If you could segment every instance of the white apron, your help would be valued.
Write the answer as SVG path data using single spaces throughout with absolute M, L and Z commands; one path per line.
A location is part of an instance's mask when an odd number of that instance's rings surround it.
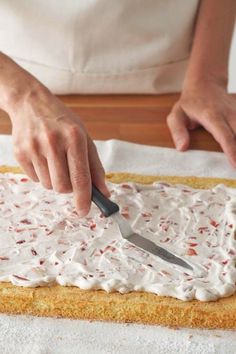
M 69 0 L 62 1 L 52 0 L 0 0 L 0 50 L 12 58 L 41 81 L 45 85 L 55 93 L 59 94 L 66 93 L 141 93 L 163 93 L 180 91 L 189 55 L 199 0 Z

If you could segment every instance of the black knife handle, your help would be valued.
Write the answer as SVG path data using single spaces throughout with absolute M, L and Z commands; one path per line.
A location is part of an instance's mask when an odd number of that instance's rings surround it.
M 114 213 L 119 211 L 119 206 L 115 203 L 110 200 L 106 197 L 93 185 L 92 186 L 92 200 L 101 211 L 104 216 L 107 217 L 113 214 Z

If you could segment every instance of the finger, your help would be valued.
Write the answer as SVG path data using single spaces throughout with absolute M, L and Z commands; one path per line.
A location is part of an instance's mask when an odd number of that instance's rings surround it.
M 172 112 L 168 115 L 167 120 L 167 124 L 169 128 L 175 145 L 178 151 L 185 151 L 189 146 L 190 139 L 189 132 L 187 127 L 189 123 L 189 119 L 188 118 L 179 106 L 178 108 L 174 108 Z
M 45 157 L 41 155 L 36 155 L 32 160 L 32 164 L 33 162 L 34 169 L 37 175 L 39 180 L 43 186 L 47 189 L 52 189 L 52 185 L 49 172 L 48 167 L 47 161 Z
M 90 174 L 89 165 L 86 137 L 77 136 L 76 138 L 72 136 L 72 141 L 70 146 L 67 152 L 67 158 L 69 169 L 70 178 L 74 194 L 75 206 L 80 217 L 85 216 L 89 211 L 91 203 L 91 178 Z
M 226 116 L 225 119 L 227 123 L 233 132 L 236 137 L 236 109 L 235 112 L 234 112 L 227 114 L 227 118 Z
M 69 171 L 66 154 L 65 151 L 60 150 L 62 151 L 51 151 L 48 153 L 47 160 L 50 176 L 53 188 L 56 192 L 63 193 L 67 193 L 72 192 L 72 187 L 70 179 Z
M 109 197 L 110 193 L 105 183 L 105 172 L 98 155 L 97 149 L 90 137 L 87 138 L 88 144 L 88 154 L 90 169 L 92 180 L 95 185 L 105 196 Z
M 30 162 L 24 161 L 26 162 L 21 163 L 21 166 L 24 171 L 29 177 L 29 178 L 35 182 L 39 182 L 39 179 L 35 171 L 33 164 Z
M 221 117 L 213 116 L 213 114 L 207 114 L 202 121 L 202 124 L 207 131 L 211 133 L 217 142 L 221 145 L 222 149 L 228 158 L 231 164 L 235 167 L 236 167 L 236 139 L 233 131 L 225 119 Z
M 15 148 L 14 151 L 15 157 L 16 159 L 19 163 L 23 170 L 33 181 L 38 182 L 39 180 L 35 171 L 34 167 L 32 163 L 27 156 L 27 153 L 21 150 Z

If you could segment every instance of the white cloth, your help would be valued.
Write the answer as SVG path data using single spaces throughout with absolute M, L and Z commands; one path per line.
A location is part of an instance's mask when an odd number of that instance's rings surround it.
M 236 171 L 228 162 L 227 158 L 223 153 L 215 152 L 209 152 L 197 150 L 189 150 L 185 152 L 179 152 L 174 149 L 137 144 L 112 139 L 105 141 L 95 141 L 101 159 L 106 172 L 126 172 L 139 173 L 149 175 L 175 175 L 209 177 L 236 178 Z M 11 136 L 5 135 L 1 135 L 0 146 L 0 164 L 4 163 L 10 165 L 17 165 L 13 155 L 12 144 L 12 140 Z
M 160 93 L 180 91 L 189 55 L 199 0 L 121 0 L 117 1 L 103 0 L 91 0 L 83 1 L 69 0 L 65 1 L 49 0 L 47 2 L 38 0 L 0 0 L 0 50 L 7 54 L 23 67 L 34 75 L 55 93 Z
M 138 354 L 148 353 L 174 354 L 178 353 L 185 354 L 236 354 L 236 331 L 208 330 L 197 330 L 183 329 L 175 330 L 164 327 L 129 324 L 104 323 L 64 319 L 46 318 L 38 318 L 30 316 L 11 316 L 0 314 L 0 353 L 5 354 L 19 352 L 23 354 L 29 353 L 40 354 L 44 353 L 71 354 L 81 353 L 86 354 L 105 354 L 109 353 L 116 354 L 128 354 L 134 352 Z M 132 144 L 115 140 L 110 140 L 105 142 L 100 141 L 96 142 L 101 159 L 107 171 L 122 171 L 146 174 L 179 175 L 213 176 L 218 177 L 235 178 L 235 171 L 228 163 L 226 157 L 222 153 L 199 151 L 190 151 L 181 153 L 171 149 Z M 16 164 L 12 154 L 12 147 L 11 136 L 0 136 L 0 164 Z

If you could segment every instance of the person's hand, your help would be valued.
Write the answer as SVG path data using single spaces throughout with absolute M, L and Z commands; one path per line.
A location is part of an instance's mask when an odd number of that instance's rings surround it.
M 85 216 L 89 212 L 91 201 L 91 180 L 95 184 L 100 191 L 107 196 L 109 196 L 109 192 L 105 184 L 105 173 L 97 153 L 96 147 L 87 133 L 80 119 L 70 110 L 56 97 L 43 87 L 43 88 L 36 89 L 19 99 L 10 113 L 12 124 L 12 131 L 15 157 L 27 175 L 34 181 L 40 181 L 43 186 L 48 189 L 53 189 L 58 192 L 65 193 L 73 191 L 76 209 L 80 216 Z
M 188 150 L 190 139 L 189 131 L 195 129 L 200 126 L 203 126 L 206 130 L 212 134 L 216 141 L 220 144 L 222 149 L 227 156 L 231 164 L 236 168 L 236 99 L 228 94 L 226 88 L 222 85 L 216 82 L 208 81 L 186 86 L 183 90 L 180 98 L 174 106 L 167 118 L 167 123 L 171 133 L 176 148 L 180 151 Z

